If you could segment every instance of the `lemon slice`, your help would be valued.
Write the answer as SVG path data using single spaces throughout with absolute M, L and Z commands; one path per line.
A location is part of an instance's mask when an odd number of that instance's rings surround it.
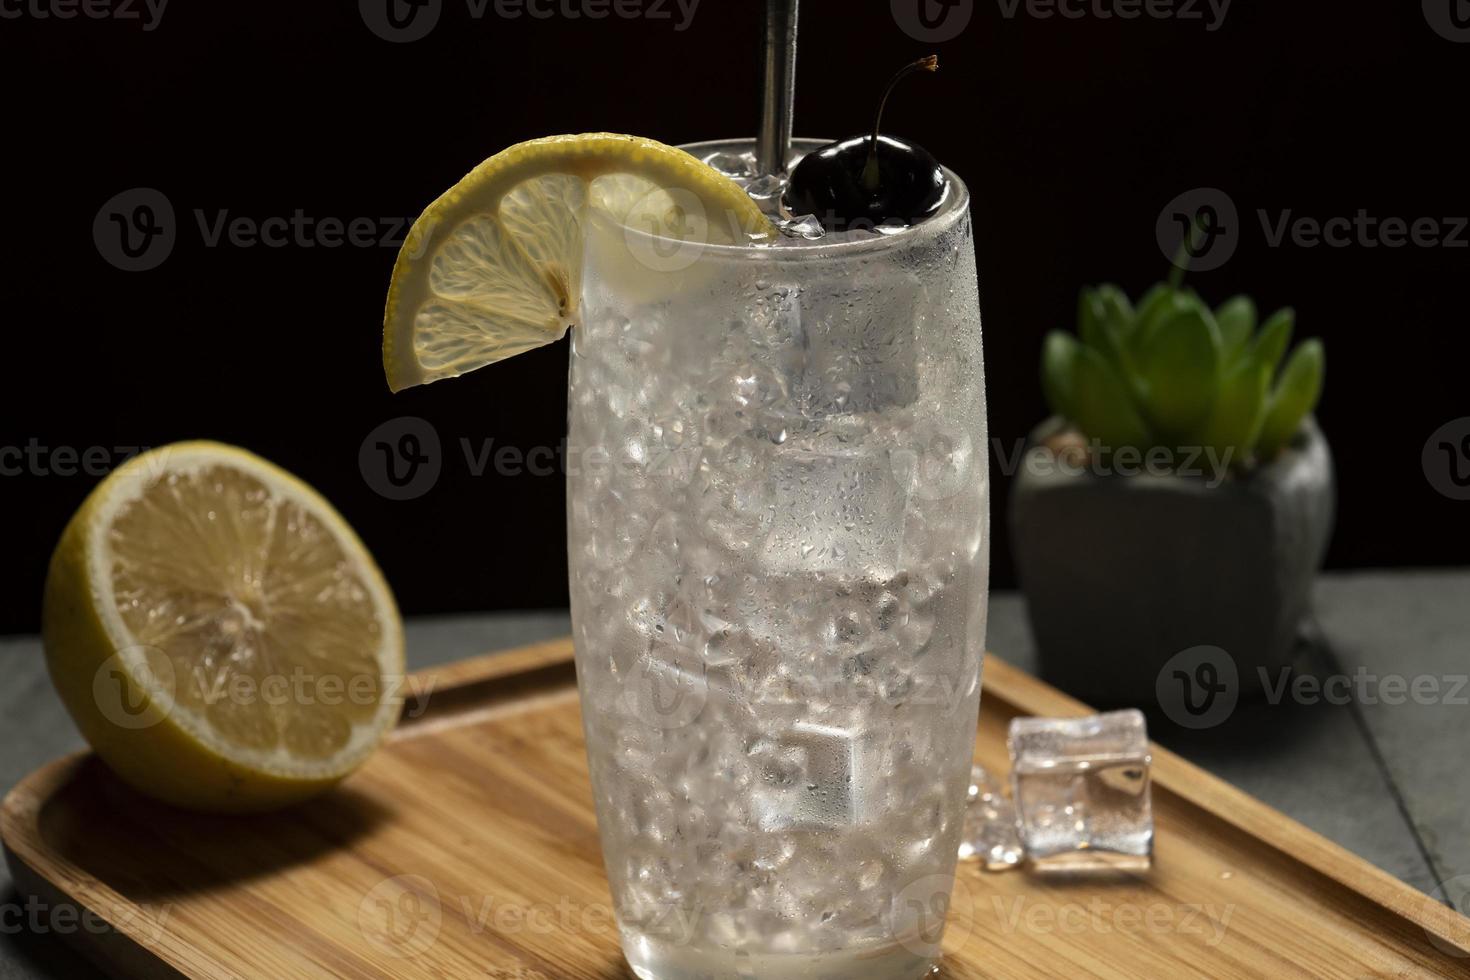
M 776 231 L 751 198 L 734 182 L 684 151 L 651 140 L 625 135 L 599 133 L 547 137 L 515 145 L 486 160 L 428 207 L 413 226 L 396 260 L 386 306 L 383 343 L 384 370 L 392 390 L 455 376 L 559 339 L 577 318 L 581 286 L 583 227 L 588 207 L 599 207 L 622 221 L 644 216 L 664 235 L 711 244 L 742 244 L 772 237 Z
M 216 811 L 261 810 L 301 799 L 335 783 L 361 764 L 396 720 L 401 702 L 404 659 L 401 622 L 390 590 L 358 536 L 320 495 L 295 477 L 243 450 L 208 441 L 169 445 L 132 459 L 99 484 L 70 522 L 52 558 L 44 599 L 43 638 L 51 675 L 68 709 L 93 748 L 120 776 L 144 792 L 177 805 Z

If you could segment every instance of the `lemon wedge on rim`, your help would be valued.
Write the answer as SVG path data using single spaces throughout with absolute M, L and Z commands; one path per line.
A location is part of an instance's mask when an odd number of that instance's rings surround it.
M 775 229 L 753 200 L 733 181 L 686 152 L 649 139 L 618 134 L 596 133 L 548 137 L 514 145 L 487 159 L 430 205 L 415 222 L 395 262 L 385 313 L 382 363 L 393 391 L 461 374 L 559 339 L 577 319 L 581 286 L 583 227 L 588 208 L 600 208 L 623 222 L 634 212 L 655 217 L 654 225 L 685 241 L 735 245 L 774 237 Z

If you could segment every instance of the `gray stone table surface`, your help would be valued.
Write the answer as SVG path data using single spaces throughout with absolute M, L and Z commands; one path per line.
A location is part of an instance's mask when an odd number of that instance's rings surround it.
M 1225 723 L 1198 733 L 1171 726 L 1166 719 L 1151 717 L 1152 737 L 1422 891 L 1444 890 L 1454 899 L 1470 884 L 1470 692 L 1470 570 L 1341 574 L 1325 576 L 1318 584 L 1316 610 L 1323 643 L 1302 656 L 1276 703 L 1239 704 Z M 0 788 L 7 788 L 45 761 L 81 747 L 81 742 L 52 690 L 35 637 L 0 639 Z M 418 668 L 567 634 L 570 620 L 561 611 L 423 618 L 408 621 L 409 665 Z M 27 906 L 0 867 L 0 979 L 100 977 L 44 925 L 45 915 Z M 1023 669 L 1034 670 L 1035 653 L 1019 595 L 999 592 L 992 597 L 988 647 Z M 1296 683 L 1304 676 L 1321 689 Z

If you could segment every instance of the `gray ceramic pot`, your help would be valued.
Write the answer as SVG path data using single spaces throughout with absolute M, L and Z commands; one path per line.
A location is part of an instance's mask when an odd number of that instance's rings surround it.
M 1308 418 L 1294 443 L 1274 462 L 1244 477 L 1103 474 L 1088 466 L 1052 467 L 1029 449 L 1012 489 L 1010 511 L 1013 550 L 1045 678 L 1082 699 L 1097 704 L 1153 704 L 1159 670 L 1177 653 L 1196 646 L 1219 646 L 1236 661 L 1242 694 L 1259 690 L 1260 667 L 1272 675 L 1289 660 L 1309 606 L 1312 583 L 1330 538 L 1335 502 L 1331 454 L 1314 420 Z M 1054 421 L 1032 433 L 1033 447 L 1046 437 Z

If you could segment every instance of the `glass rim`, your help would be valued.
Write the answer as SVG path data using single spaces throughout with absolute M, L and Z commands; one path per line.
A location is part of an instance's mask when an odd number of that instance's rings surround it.
M 696 245 L 699 250 L 732 259 L 761 262 L 808 261 L 825 258 L 843 258 L 887 251 L 895 248 L 927 242 L 949 230 L 969 213 L 970 195 L 966 183 L 949 168 L 941 164 L 952 191 L 938 212 L 922 222 L 898 232 L 836 242 L 812 241 L 791 242 L 783 245 L 733 244 L 682 241 L 684 245 Z M 716 139 L 680 144 L 677 148 L 697 157 L 722 147 L 755 146 L 754 137 Z M 677 243 L 681 241 L 616 222 L 628 239 L 641 239 L 649 243 Z M 833 140 L 808 138 L 793 138 L 792 146 L 809 152 Z

